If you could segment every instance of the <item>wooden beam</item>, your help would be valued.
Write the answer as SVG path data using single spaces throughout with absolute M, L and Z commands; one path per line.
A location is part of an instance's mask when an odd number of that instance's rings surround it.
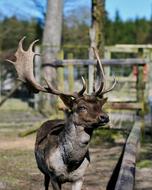
M 68 77 L 69 91 L 71 93 L 73 93 L 74 89 L 74 66 L 70 64 L 68 66 Z M 68 54 L 68 59 L 69 59 L 73 58 L 73 54 L 71 53 Z
M 146 64 L 147 63 L 146 60 L 142 59 L 135 58 L 132 58 L 128 59 L 103 59 L 101 60 L 103 64 L 103 65 L 107 66 L 106 65 L 110 66 L 108 65 L 115 66 L 126 66 L 137 65 L 142 66 Z M 50 66 L 57 67 L 62 66 L 66 66 L 70 64 L 75 65 L 92 65 L 96 64 L 96 60 L 79 59 L 69 59 L 67 60 L 57 60 L 51 63 Z
M 140 142 L 141 126 L 140 127 L 141 123 L 138 121 L 136 121 L 132 129 L 124 147 L 122 151 L 122 153 L 120 157 L 112 175 L 107 186 L 107 190 L 133 190 L 134 188 L 135 181 L 136 159 L 139 146 Z
M 122 162 L 118 178 L 116 185 L 115 190 L 133 190 L 134 188 L 135 176 L 136 158 L 139 145 L 140 141 L 140 139 L 141 127 L 139 122 L 136 122 L 127 140 L 124 153 Z
M 112 47 L 116 47 L 117 49 L 117 47 L 124 48 L 136 48 L 137 49 L 141 48 L 146 49 L 144 48 L 151 49 L 152 49 L 152 45 L 150 44 L 117 44 L 114 46 Z M 108 45 L 107 47 L 109 47 Z
M 120 53 L 138 53 L 138 48 L 134 47 L 132 47 L 120 46 L 120 47 L 116 45 L 117 46 L 107 46 L 106 45 L 105 50 L 107 50 L 111 52 Z
M 124 109 L 133 110 L 142 109 L 143 107 L 142 103 L 136 102 L 138 103 L 132 102 L 108 102 L 106 106 L 107 108 L 116 109 Z

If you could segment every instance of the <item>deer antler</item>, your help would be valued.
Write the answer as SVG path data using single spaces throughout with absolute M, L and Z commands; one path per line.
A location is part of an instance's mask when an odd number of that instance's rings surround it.
M 117 82 L 114 76 L 114 80 L 113 84 L 109 89 L 105 90 L 105 83 L 106 79 L 102 65 L 99 55 L 96 49 L 93 47 L 93 50 L 95 55 L 97 59 L 97 63 L 99 67 L 100 77 L 100 83 L 99 87 L 97 91 L 95 91 L 95 96 L 100 97 L 104 96 L 102 95 L 113 90 Z
M 15 62 L 14 62 L 10 60 L 6 60 L 8 61 L 14 65 L 18 75 L 18 79 L 24 82 L 30 86 L 34 91 L 35 92 L 44 91 L 42 92 L 47 92 L 47 89 L 46 89 L 36 82 L 35 77 L 34 79 L 33 68 L 33 60 L 36 54 L 37 53 L 34 53 L 32 49 L 34 45 L 38 40 L 33 41 L 29 47 L 27 51 L 23 50 L 23 42 L 26 37 L 25 36 L 19 41 L 18 48 L 15 54 L 16 60 Z
M 86 83 L 83 77 L 81 77 L 82 81 L 83 87 L 79 92 L 75 92 L 72 94 L 68 93 L 70 94 L 66 93 L 63 93 L 60 91 L 52 87 L 52 86 L 47 80 L 46 78 L 45 80 L 47 84 L 49 93 L 61 96 L 65 95 L 64 96 L 74 97 L 72 98 L 77 98 L 78 96 L 82 96 L 86 89 Z
M 39 84 L 35 79 L 33 72 L 33 63 L 34 57 L 39 54 L 37 54 L 32 50 L 34 45 L 38 40 L 33 41 L 26 52 L 23 48 L 23 42 L 26 37 L 23 37 L 19 42 L 17 50 L 15 54 L 16 60 L 15 62 L 14 62 L 10 60 L 6 60 L 8 61 L 14 65 L 18 75 L 18 79 L 24 82 L 36 93 L 37 93 L 40 91 L 47 93 L 50 93 L 61 96 L 61 95 L 70 96 L 75 98 L 77 96 L 83 95 L 83 94 L 86 89 L 86 83 L 82 76 L 82 80 L 83 88 L 77 93 L 69 94 L 67 93 L 63 93 L 58 90 L 54 89 L 45 78 L 46 84 L 47 82 L 48 87 L 44 87 Z

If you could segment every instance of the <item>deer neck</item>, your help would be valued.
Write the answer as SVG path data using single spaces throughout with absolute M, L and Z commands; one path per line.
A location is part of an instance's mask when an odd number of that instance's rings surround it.
M 72 163 L 80 163 L 84 158 L 88 152 L 89 143 L 91 138 L 92 132 L 85 129 L 85 126 L 81 125 L 77 125 L 73 122 L 72 115 L 67 119 L 67 120 L 64 131 L 61 133 L 60 138 L 60 146 L 64 162 L 67 164 Z

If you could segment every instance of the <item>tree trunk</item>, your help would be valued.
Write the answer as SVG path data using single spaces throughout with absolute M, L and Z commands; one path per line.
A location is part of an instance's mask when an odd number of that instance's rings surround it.
M 91 47 L 94 47 L 98 49 L 101 58 L 104 58 L 104 25 L 105 7 L 105 0 L 92 0 L 92 11 L 91 9 L 92 21 L 90 31 L 90 44 L 89 59 L 94 59 L 94 54 Z M 94 77 L 94 68 L 93 66 L 89 66 L 89 93 L 91 93 L 93 89 Z
M 92 21 L 91 32 L 94 33 L 93 38 L 92 40 L 91 38 L 91 43 L 93 43 L 94 47 L 95 45 L 98 50 L 99 48 L 100 55 L 102 59 L 104 56 L 104 25 L 105 9 L 105 0 L 92 0 Z
M 62 28 L 62 0 L 48 0 L 47 8 L 46 19 L 43 36 L 42 46 L 43 44 L 42 53 L 42 57 L 44 76 L 53 84 L 51 85 L 56 85 L 56 69 L 50 66 L 50 63 L 56 59 L 57 59 L 61 44 Z M 50 104 L 50 96 L 46 96 L 48 97 L 46 99 L 45 97 L 46 105 Z M 55 98 L 51 96 L 51 104 L 54 105 L 55 103 Z

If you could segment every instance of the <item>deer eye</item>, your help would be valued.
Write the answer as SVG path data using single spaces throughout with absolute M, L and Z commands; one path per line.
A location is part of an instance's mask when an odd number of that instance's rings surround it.
M 78 111 L 81 112 L 87 111 L 87 108 L 84 106 L 80 106 L 79 108 L 78 106 Z

